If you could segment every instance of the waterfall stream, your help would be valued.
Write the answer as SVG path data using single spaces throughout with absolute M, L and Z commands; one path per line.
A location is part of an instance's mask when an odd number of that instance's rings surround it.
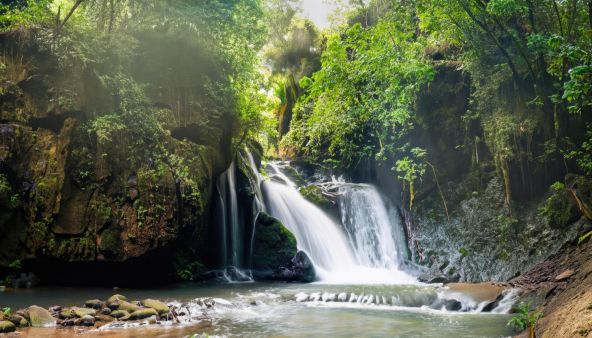
M 270 180 L 263 182 L 265 200 L 270 213 L 281 221 L 296 237 L 299 249 L 307 253 L 314 265 L 321 282 L 335 284 L 362 283 L 367 284 L 376 283 L 393 284 L 414 283 L 415 279 L 399 269 L 401 253 L 397 243 L 398 231 L 397 216 L 388 210 L 380 194 L 372 186 L 344 184 L 339 188 L 339 196 L 342 225 L 335 222 L 318 207 L 304 198 L 296 188 L 296 184 L 283 174 L 277 164 L 271 163 L 269 166 L 274 173 Z

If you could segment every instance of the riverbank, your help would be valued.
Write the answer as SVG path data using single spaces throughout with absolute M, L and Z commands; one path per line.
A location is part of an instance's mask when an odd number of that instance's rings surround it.
M 592 244 L 589 240 L 580 244 L 574 243 L 567 244 L 560 252 L 544 262 L 538 264 L 524 274 L 510 281 L 510 285 L 526 290 L 522 297 L 523 302 L 531 304 L 531 308 L 537 308 L 544 316 L 538 321 L 536 329 L 537 337 L 547 338 L 566 337 L 588 337 L 592 331 Z

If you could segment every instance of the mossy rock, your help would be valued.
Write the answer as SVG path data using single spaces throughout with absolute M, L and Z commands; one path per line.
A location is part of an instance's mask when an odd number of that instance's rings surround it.
M 138 320 L 148 318 L 154 316 L 158 317 L 159 313 L 158 315 L 158 311 L 152 308 L 139 308 L 139 309 L 135 311 L 130 314 L 130 319 L 134 320 Z
M 127 301 L 128 299 L 128 298 L 124 296 L 119 294 L 115 294 L 108 298 L 107 303 L 109 304 L 119 300 Z
M 111 317 L 119 319 L 124 317 L 129 316 L 129 312 L 124 310 L 113 310 L 110 315 Z
M 0 333 L 7 333 L 12 332 L 16 330 L 16 325 L 13 323 L 9 321 L 0 321 Z
M 99 248 L 102 252 L 113 253 L 118 253 L 121 247 L 121 228 L 118 226 L 111 226 L 102 232 L 101 236 L 100 234 Z
M 160 315 L 165 314 L 169 312 L 169 307 L 164 303 L 160 301 L 152 299 L 146 299 L 142 301 L 143 305 L 148 308 L 152 308 L 156 310 Z
M 104 303 L 100 300 L 96 299 L 91 299 L 93 300 L 88 300 L 85 302 L 85 306 L 88 308 L 94 309 L 98 309 L 102 308 Z
M 138 305 L 122 300 L 120 300 L 110 303 L 110 308 L 112 308 L 117 305 L 116 309 L 117 308 L 119 310 L 124 310 L 130 312 L 136 311 L 136 310 L 140 308 Z
M 81 318 L 88 315 L 94 316 L 96 314 L 96 310 L 89 308 L 87 308 L 73 307 L 72 310 L 73 313 L 76 317 Z
M 45 309 L 38 306 L 33 305 L 27 309 L 27 313 L 31 324 L 34 327 L 51 327 L 56 325 L 56 319 L 52 317 L 48 310 Z
M 332 205 L 331 201 L 324 195 L 321 188 L 312 184 L 302 188 L 299 190 L 302 196 L 309 201 L 314 204 L 324 209 L 330 208 Z
M 259 270 L 268 270 L 275 271 L 289 262 L 294 257 L 298 250 L 296 240 L 293 234 L 277 219 L 261 211 L 257 219 L 253 246 L 254 250 L 253 255 L 253 268 Z

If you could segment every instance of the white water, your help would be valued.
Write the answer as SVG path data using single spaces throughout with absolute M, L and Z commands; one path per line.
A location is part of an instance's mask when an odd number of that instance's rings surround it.
M 264 191 L 269 212 L 283 223 L 296 237 L 299 249 L 307 253 L 314 265 L 321 282 L 331 284 L 401 284 L 416 283 L 415 279 L 398 269 L 398 254 L 391 227 L 383 202 L 379 200 L 382 210 L 373 198 L 380 198 L 379 194 L 352 191 L 352 195 L 357 199 L 363 200 L 364 209 L 359 209 L 354 201 L 347 202 L 346 226 L 350 224 L 352 230 L 346 235 L 340 226 L 330 218 L 319 208 L 305 199 L 298 191 L 295 184 L 279 170 L 275 164 L 269 165 L 284 184 L 271 180 L 263 183 Z M 380 246 L 378 251 L 371 249 L 372 243 L 370 243 L 372 231 L 378 231 Z M 368 231 L 362 230 L 367 220 L 372 220 L 373 223 Z
M 249 272 L 245 271 L 244 250 L 244 229 L 240 221 L 238 209 L 238 203 L 236 185 L 236 167 L 234 161 L 227 171 L 223 173 L 217 183 L 217 189 L 219 194 L 221 230 L 222 258 L 223 277 L 229 281 L 253 281 Z

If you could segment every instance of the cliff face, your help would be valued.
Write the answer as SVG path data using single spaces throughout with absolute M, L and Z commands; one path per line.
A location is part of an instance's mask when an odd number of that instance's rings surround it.
M 148 258 L 159 266 L 144 266 L 145 270 L 161 268 L 168 271 L 175 251 L 188 241 L 193 241 L 197 257 L 204 257 L 208 251 L 206 238 L 209 206 L 215 180 L 230 163 L 232 129 L 235 115 L 230 107 L 215 103 L 215 96 L 207 93 L 207 83 L 215 82 L 220 75 L 207 57 L 199 60 L 200 67 L 182 68 L 196 60 L 182 59 L 175 50 L 153 48 L 159 43 L 171 42 L 164 36 L 137 37 L 138 46 L 143 52 L 133 65 L 123 69 L 131 78 L 144 84 L 147 97 L 141 109 L 158 110 L 165 129 L 156 129 L 158 144 L 149 144 L 136 135 L 135 125 L 122 121 L 98 130 L 98 118 L 117 111 L 125 98 L 114 93 L 102 74 L 105 64 L 85 63 L 76 59 L 67 67 L 56 57 L 39 46 L 35 39 L 35 32 L 14 32 L 0 36 L 1 63 L 0 94 L 0 201 L 3 210 L 0 219 L 0 266 L 6 267 L 16 260 L 24 261 L 26 267 L 52 279 L 51 269 L 67 271 L 73 262 L 88 262 L 88 271 L 98 266 L 107 269 L 111 263 L 123 269 L 130 260 Z M 177 46 L 198 59 L 205 53 L 197 46 L 184 45 L 180 40 Z M 136 111 L 129 121 L 141 120 L 144 112 Z M 129 89 L 124 83 L 117 90 Z M 109 131 L 108 135 L 100 135 L 101 130 Z M 212 104 L 196 105 L 204 100 Z
M 510 122 L 506 136 L 483 107 L 487 102 L 481 101 L 479 114 L 475 114 L 476 100 L 483 100 L 468 75 L 455 67 L 454 63 L 443 63 L 436 66 L 436 79 L 422 90 L 417 107 L 418 126 L 411 137 L 413 143 L 427 149 L 428 163 L 416 197 L 413 213 L 404 212 L 414 260 L 429 268 L 432 274 L 465 281 L 508 280 L 558 252 L 565 243 L 573 241 L 590 227 L 590 220 L 585 217 L 586 205 L 590 205 L 590 181 L 578 174 L 567 174 L 569 163 L 564 163 L 554 154 L 549 155 L 542 145 L 550 139 L 543 127 L 547 122 L 541 108 L 528 107 L 512 101 L 516 92 L 502 86 L 496 97 L 486 98 L 497 106 L 491 110 L 505 110 L 519 123 Z M 525 115 L 541 117 L 529 123 L 537 125 L 530 133 L 528 125 L 520 119 Z M 574 137 L 583 132 L 576 119 L 564 123 L 571 124 Z M 506 156 L 502 162 L 499 157 L 502 145 L 515 153 Z

